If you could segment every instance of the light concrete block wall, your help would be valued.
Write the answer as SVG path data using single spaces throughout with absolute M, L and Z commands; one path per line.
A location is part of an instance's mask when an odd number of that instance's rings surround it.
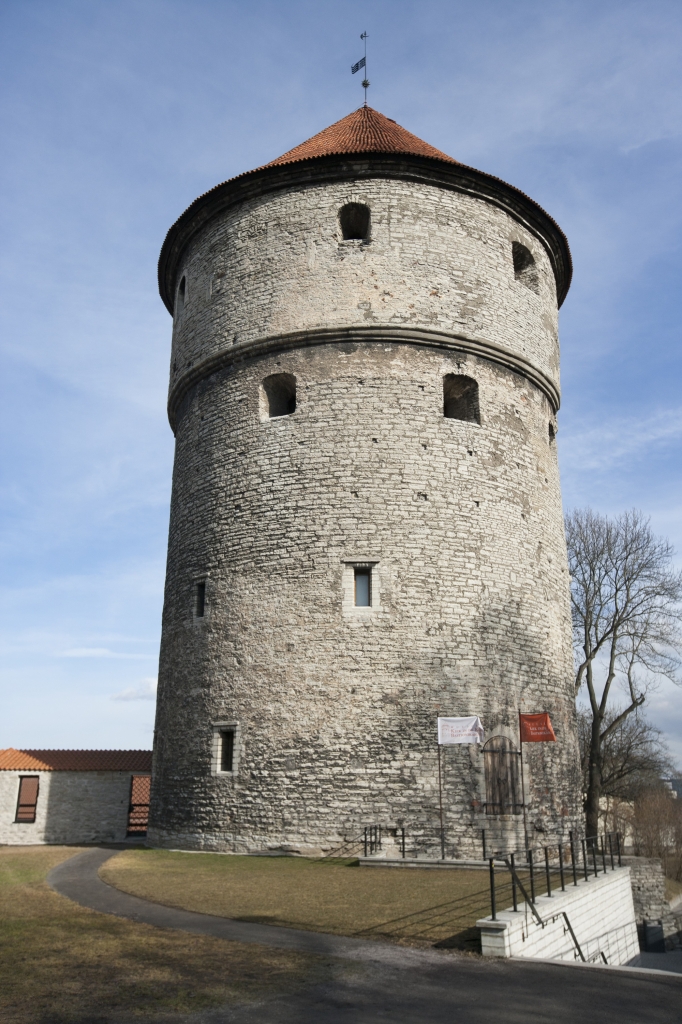
M 527 905 L 520 902 L 518 912 L 509 909 L 498 913 L 495 922 L 489 917 L 476 922 L 481 934 L 483 956 L 538 958 L 574 961 L 581 959 L 562 914 L 566 913 L 585 958 L 597 962 L 603 962 L 598 954 L 603 953 L 610 965 L 626 964 L 639 956 L 639 947 L 629 868 L 622 867 L 586 881 L 579 880 L 577 887 L 567 885 L 566 892 L 557 891 L 552 897 L 538 897 L 535 908 L 545 925 L 538 924 Z
M 77 772 L 73 771 L 1 771 L 0 776 L 0 844 L 17 845 L 119 842 L 126 838 L 132 772 L 126 771 Z M 39 776 L 39 791 L 35 823 L 19 823 L 15 821 L 20 776 Z

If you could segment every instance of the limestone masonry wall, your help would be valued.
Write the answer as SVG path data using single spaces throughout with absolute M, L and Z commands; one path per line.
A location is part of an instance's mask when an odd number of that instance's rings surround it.
M 383 325 L 459 333 L 491 341 L 523 356 L 558 385 L 559 367 L 556 284 L 547 253 L 537 238 L 504 211 L 477 198 L 431 186 L 396 180 L 365 180 L 288 189 L 245 202 L 212 221 L 189 244 L 178 267 L 177 282 L 185 278 L 185 301 L 176 301 L 170 383 L 171 392 L 186 371 L 222 350 L 261 338 L 318 328 Z M 347 202 L 367 203 L 371 211 L 370 241 L 342 241 L 337 211 Z M 514 240 L 525 245 L 536 259 L 537 293 L 515 279 L 511 250 Z
M 457 333 L 482 337 L 526 360 L 558 388 L 557 304 L 553 275 L 542 245 L 507 213 L 476 198 L 398 180 L 349 182 L 287 190 L 231 208 L 194 237 L 181 258 L 178 279 L 185 277 L 185 301 L 176 305 L 170 390 L 187 390 L 175 413 L 176 445 L 158 700 L 149 842 L 165 845 L 236 850 L 328 848 L 373 822 L 435 834 L 438 818 L 436 716 L 481 714 L 486 731 L 518 740 L 517 711 L 550 711 L 559 743 L 528 745 L 525 754 L 531 830 L 564 837 L 580 818 L 567 568 L 553 409 L 547 388 L 495 360 L 457 347 Z M 442 751 L 448 853 L 478 853 L 482 826 L 493 843 L 517 845 L 522 837 L 521 816 L 486 816 L 483 759 L 478 748 L 452 747 Z M 443 376 L 464 373 L 479 384 L 480 424 L 443 417 Z M 262 381 L 279 372 L 297 381 L 294 414 L 264 419 Z M 339 240 L 337 210 L 350 199 L 371 206 L 370 243 Z M 277 336 L 331 327 L 367 327 L 362 339 L 278 347 Z M 538 292 L 514 278 L 512 240 L 525 243 L 536 259 Z M 371 565 L 373 607 L 355 608 L 352 597 L 353 565 Z M 220 772 L 215 737 L 221 726 L 235 730 L 235 770 Z M 382 326 L 434 332 L 431 344 L 384 340 Z M 222 365 L 194 378 L 198 366 L 222 351 Z M 197 615 L 196 587 L 205 583 L 205 615 Z M 441 345 L 434 333 L 446 331 L 452 340 Z

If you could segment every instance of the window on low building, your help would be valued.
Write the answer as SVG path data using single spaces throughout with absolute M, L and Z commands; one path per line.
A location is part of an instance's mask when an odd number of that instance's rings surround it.
M 522 813 L 520 778 L 520 756 L 513 742 L 504 736 L 495 736 L 488 740 L 483 749 L 485 774 L 486 800 L 485 809 L 487 815 L 514 814 Z
M 358 203 L 348 203 L 339 210 L 339 222 L 343 240 L 368 240 L 370 229 L 370 210 L 368 206 Z
M 445 418 L 455 419 L 480 424 L 480 413 L 478 391 L 478 383 L 472 378 L 464 375 L 454 374 L 446 374 L 443 379 L 443 414 Z
M 292 374 L 281 373 L 268 376 L 263 380 L 261 388 L 261 408 L 264 419 L 268 419 L 290 415 L 296 411 L 296 378 Z
M 39 789 L 39 776 L 21 776 L 19 782 L 19 790 L 15 821 L 22 823 L 34 823 L 36 819 L 37 802 Z
M 354 572 L 354 603 L 356 607 L 371 607 L 371 567 L 355 567 Z

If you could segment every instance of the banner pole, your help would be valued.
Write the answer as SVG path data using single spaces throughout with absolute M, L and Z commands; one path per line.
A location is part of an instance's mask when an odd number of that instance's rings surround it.
M 441 746 L 439 741 L 438 746 L 438 768 L 439 790 L 440 827 L 441 843 L 441 859 L 445 861 L 445 851 L 444 832 L 443 815 L 442 792 L 441 752 Z
M 524 773 L 523 750 L 523 745 L 521 725 L 521 712 L 519 708 L 518 714 L 519 726 L 520 754 L 520 763 L 522 790 L 522 795 L 523 817 L 525 845 L 527 852 L 529 847 L 526 807 L 525 784 Z

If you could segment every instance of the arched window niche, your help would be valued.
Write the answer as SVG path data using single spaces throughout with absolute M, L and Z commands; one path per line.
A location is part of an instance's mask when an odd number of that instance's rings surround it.
M 370 208 L 364 204 L 352 202 L 344 205 L 339 211 L 339 222 L 343 241 L 356 240 L 369 241 L 370 233 Z
M 443 379 L 443 414 L 445 418 L 458 420 L 480 424 L 480 412 L 478 390 L 478 383 L 472 378 L 464 375 L 454 374 L 446 374 Z
M 187 297 L 187 288 L 186 277 L 183 275 L 178 286 L 176 308 L 179 313 L 184 308 Z
M 261 419 L 266 420 L 291 415 L 296 411 L 296 379 L 294 375 L 287 373 L 280 373 L 268 376 L 262 382 L 261 386 L 260 405 Z
M 520 766 L 520 755 L 514 743 L 506 737 L 498 735 L 490 738 L 483 747 L 486 798 L 485 809 L 487 815 L 521 814 L 523 807 L 521 793 Z
M 522 244 L 516 241 L 512 243 L 512 255 L 515 279 L 536 293 L 539 291 L 538 275 L 534 257 L 528 248 Z

